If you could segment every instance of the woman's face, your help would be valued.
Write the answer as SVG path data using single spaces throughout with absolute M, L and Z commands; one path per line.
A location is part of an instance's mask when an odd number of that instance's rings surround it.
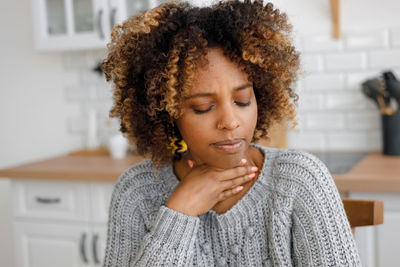
M 247 157 L 248 148 L 253 136 L 257 120 L 257 105 L 251 81 L 248 80 L 247 74 L 241 71 L 236 63 L 232 62 L 225 56 L 220 48 L 211 48 L 206 57 L 210 63 L 204 68 L 198 68 L 196 74 L 196 80 L 188 95 L 183 106 L 183 114 L 176 122 L 182 136 L 188 146 L 190 156 L 197 165 L 204 164 L 225 169 L 237 166 L 242 158 Z

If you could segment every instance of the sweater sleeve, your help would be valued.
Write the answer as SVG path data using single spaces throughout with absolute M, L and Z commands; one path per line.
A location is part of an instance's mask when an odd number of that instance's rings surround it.
M 198 217 L 189 216 L 171 209 L 162 204 L 154 216 L 150 229 L 147 229 L 144 218 L 138 204 L 140 201 L 138 197 L 137 190 L 123 189 L 119 186 L 114 190 L 109 213 L 108 232 L 104 263 L 103 267 L 154 266 L 188 266 L 193 258 L 194 246 L 200 221 Z
M 357 248 L 339 193 L 330 173 L 325 165 L 316 157 L 310 153 L 302 152 L 298 154 L 298 161 L 294 166 L 297 178 L 295 178 L 295 194 L 292 205 L 292 225 L 291 234 L 292 238 L 291 251 L 294 266 L 361 266 L 360 260 Z

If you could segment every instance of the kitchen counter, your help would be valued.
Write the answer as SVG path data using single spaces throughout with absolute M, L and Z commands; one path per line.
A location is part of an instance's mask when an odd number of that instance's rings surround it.
M 375 192 L 398 193 L 400 192 L 400 156 L 388 156 L 378 152 L 372 152 L 367 155 L 345 174 L 333 174 L 334 181 L 341 192 Z
M 121 174 L 130 166 L 145 159 L 144 157 L 136 155 L 128 154 L 125 158 L 116 160 L 111 158 L 108 154 L 102 152 L 98 153 L 74 152 L 67 155 L 56 157 L 49 159 L 19 166 L 0 170 L 0 177 L 14 178 L 35 179 L 65 180 L 70 181 L 116 181 Z
M 127 168 L 136 163 L 145 159 L 137 155 L 129 155 L 123 159 L 119 160 L 112 159 L 105 153 L 92 154 L 78 153 L 71 153 L 71 154 L 10 168 L 0 170 L 0 177 L 14 178 L 64 180 L 73 181 L 103 181 L 114 182 Z M 340 192 L 400 192 L 400 157 L 396 156 L 385 156 L 378 152 L 372 152 L 353 156 L 344 154 L 342 155 L 312 153 L 326 163 Z M 339 162 L 347 162 L 350 168 L 345 169 Z

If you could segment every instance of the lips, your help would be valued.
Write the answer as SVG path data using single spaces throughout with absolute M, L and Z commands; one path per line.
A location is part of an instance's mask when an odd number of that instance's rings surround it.
M 238 143 L 242 141 L 243 140 L 238 138 L 236 139 L 229 140 L 225 140 L 218 142 L 212 144 L 218 146 L 227 145 L 233 145 Z
M 219 142 L 213 143 L 213 146 L 217 148 L 220 151 L 222 151 L 226 153 L 236 153 L 241 150 L 243 141 L 242 139 L 233 139 L 231 140 L 224 140 Z

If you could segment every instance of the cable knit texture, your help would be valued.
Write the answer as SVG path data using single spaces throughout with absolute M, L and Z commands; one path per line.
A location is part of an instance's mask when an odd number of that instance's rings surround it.
M 246 194 L 227 212 L 218 215 L 213 209 L 198 217 L 190 216 L 165 207 L 165 204 L 179 182 L 173 171 L 172 165 L 161 168 L 158 174 L 154 172 L 151 160 L 146 160 L 131 167 L 122 174 L 114 188 L 110 208 L 107 241 L 104 266 L 257 266 L 361 266 L 358 251 L 338 191 L 326 166 L 315 156 L 309 153 L 293 149 L 279 149 L 250 144 L 264 153 L 264 162 L 259 177 Z

